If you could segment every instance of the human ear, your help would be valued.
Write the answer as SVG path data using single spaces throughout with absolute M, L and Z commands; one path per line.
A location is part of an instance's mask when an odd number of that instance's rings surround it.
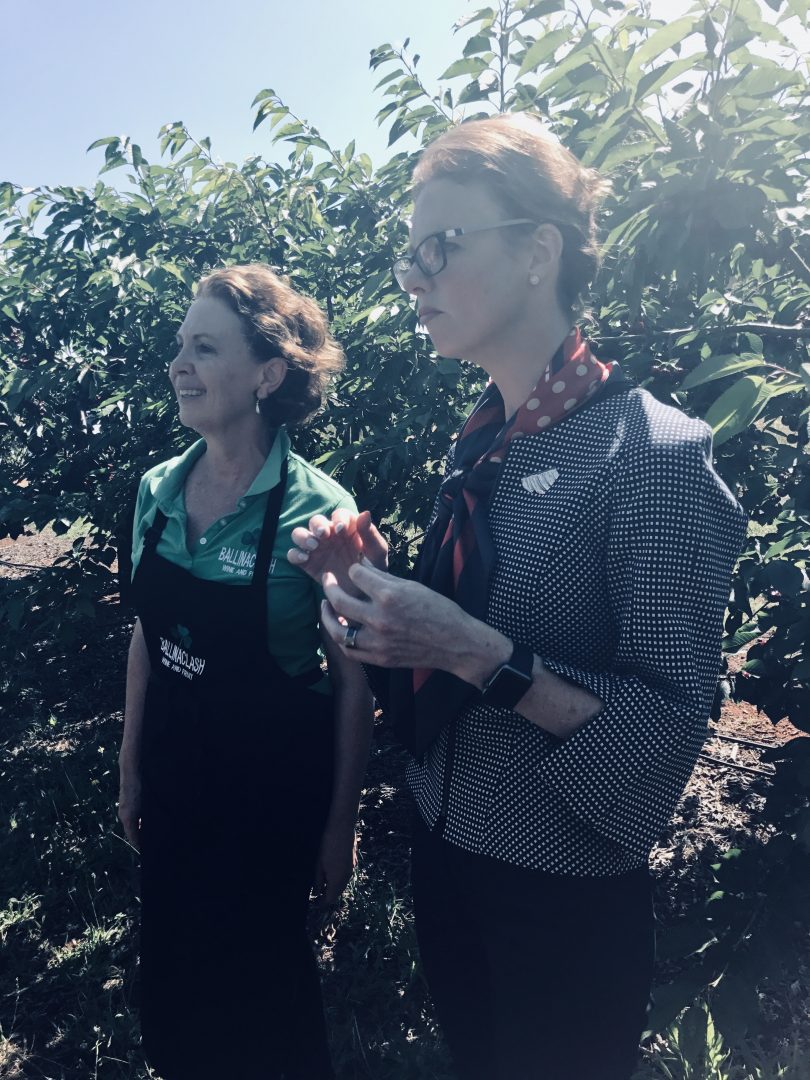
M 263 363 L 261 377 L 256 396 L 260 399 L 268 397 L 278 390 L 285 378 L 288 370 L 287 361 L 282 357 L 275 357 Z
M 531 285 L 536 285 L 556 272 L 562 256 L 563 246 L 563 237 L 555 224 L 547 223 L 538 226 L 533 235 L 529 269 L 529 281 Z

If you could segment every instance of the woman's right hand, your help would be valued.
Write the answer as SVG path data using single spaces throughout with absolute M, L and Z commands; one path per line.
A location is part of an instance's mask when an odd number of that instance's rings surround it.
M 293 530 L 292 539 L 295 546 L 288 551 L 288 562 L 302 569 L 320 584 L 323 574 L 328 571 L 334 574 L 340 586 L 352 596 L 363 596 L 347 575 L 350 567 L 365 558 L 380 570 L 387 570 L 389 546 L 374 524 L 368 511 L 356 514 L 343 508 L 333 511 L 331 521 L 322 514 L 311 517 L 307 528 L 299 527 Z
M 138 775 L 131 772 L 125 772 L 122 768 L 120 780 L 118 804 L 118 817 L 123 827 L 126 838 L 135 849 L 140 852 L 141 783 Z

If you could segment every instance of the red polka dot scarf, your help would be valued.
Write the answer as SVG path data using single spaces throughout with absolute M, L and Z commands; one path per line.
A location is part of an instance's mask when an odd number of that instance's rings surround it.
M 611 365 L 598 362 L 575 327 L 561 345 L 543 376 L 513 417 L 506 419 L 503 399 L 496 385 L 490 382 L 465 423 L 456 441 L 454 468 L 441 485 L 437 515 L 426 536 L 415 570 L 417 580 L 458 603 L 466 612 L 484 621 L 486 617 L 490 577 L 494 567 L 496 554 L 488 526 L 488 506 L 510 443 L 515 439 L 549 430 L 593 397 L 611 373 Z M 470 686 L 446 672 L 418 668 L 412 673 L 413 709 L 412 720 L 418 728 L 435 729 L 437 710 L 448 720 L 475 692 Z M 425 747 L 425 738 L 403 740 L 418 752 Z M 426 724 L 419 723 L 420 713 L 425 716 Z
M 468 612 L 478 618 L 485 618 L 488 581 L 495 555 L 487 523 L 488 505 L 507 449 L 512 440 L 545 431 L 563 420 L 602 386 L 611 368 L 595 359 L 576 327 L 567 337 L 525 402 L 509 420 L 505 420 L 503 399 L 495 383 L 490 382 L 465 423 L 456 442 L 453 472 L 442 483 L 437 516 L 425 539 L 418 568 L 419 580 L 459 603 Z M 417 690 L 429 672 L 415 672 L 414 686 Z

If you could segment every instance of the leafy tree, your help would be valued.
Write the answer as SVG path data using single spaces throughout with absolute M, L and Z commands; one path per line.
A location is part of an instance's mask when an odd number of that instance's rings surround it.
M 378 169 L 353 144 L 336 151 L 269 88 L 256 96 L 256 121 L 290 149 L 284 165 L 253 157 L 240 166 L 215 162 L 207 139 L 195 140 L 181 122 L 162 129 L 162 163 L 149 163 L 130 139 L 104 138 L 102 174 L 125 167 L 133 190 L 118 191 L 100 179 L 94 189 L 0 187 L 0 537 L 51 524 L 61 532 L 81 518 L 89 527 L 56 571 L 0 599 L 0 620 L 21 636 L 77 634 L 109 577 L 116 520 L 141 472 L 181 439 L 165 375 L 176 328 L 198 277 L 220 263 L 267 260 L 325 306 L 349 361 L 324 414 L 294 437 L 300 450 L 351 488 L 393 531 L 399 568 L 425 524 L 447 445 L 481 384 L 455 361 L 435 357 L 389 273 L 390 262 L 404 238 L 408 177 L 418 148 L 455 120 L 507 110 L 537 113 L 579 158 L 609 175 L 613 186 L 604 214 L 605 263 L 592 294 L 589 333 L 602 357 L 619 359 L 642 386 L 706 419 L 714 430 L 718 470 L 738 495 L 754 524 L 736 575 L 726 623 L 726 652 L 749 648 L 742 673 L 725 684 L 735 695 L 810 732 L 810 456 L 808 452 L 810 243 L 806 203 L 810 181 L 810 120 L 807 61 L 788 36 L 791 19 L 808 25 L 808 0 L 707 0 L 673 21 L 654 19 L 644 1 L 594 0 L 587 12 L 574 0 L 502 0 L 463 19 L 460 55 L 433 88 L 420 77 L 418 56 L 385 44 L 371 53 L 391 146 L 408 136 L 416 151 L 399 151 Z M 663 1026 L 689 997 L 717 979 L 715 1019 L 742 1012 L 722 1005 L 745 981 L 732 976 L 754 924 L 787 881 L 791 905 L 809 894 L 810 770 L 803 740 L 782 749 L 767 811 L 777 832 L 762 866 L 731 855 L 718 866 L 721 896 L 693 928 L 702 963 L 660 1009 L 656 1023 Z

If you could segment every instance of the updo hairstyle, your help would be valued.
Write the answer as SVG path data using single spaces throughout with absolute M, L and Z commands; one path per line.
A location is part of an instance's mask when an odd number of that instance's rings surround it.
M 262 263 L 232 266 L 215 270 L 199 282 L 196 296 L 218 298 L 239 316 L 245 337 L 256 360 L 262 363 L 279 356 L 286 361 L 287 371 L 284 381 L 274 393 L 259 402 L 260 413 L 272 427 L 305 423 L 322 406 L 329 380 L 344 366 L 344 352 L 330 334 L 326 317 L 313 300 L 296 292 L 287 281 Z
M 596 235 L 595 212 L 609 185 L 596 171 L 585 167 L 538 121 L 523 112 L 464 122 L 441 135 L 425 149 L 414 171 L 413 198 L 430 180 L 444 179 L 460 184 L 479 184 L 501 204 L 507 218 L 528 218 L 539 223 L 554 223 L 563 237 L 563 249 L 557 286 L 558 298 L 566 313 L 574 317 L 582 312 L 583 296 L 599 268 L 600 258 Z

